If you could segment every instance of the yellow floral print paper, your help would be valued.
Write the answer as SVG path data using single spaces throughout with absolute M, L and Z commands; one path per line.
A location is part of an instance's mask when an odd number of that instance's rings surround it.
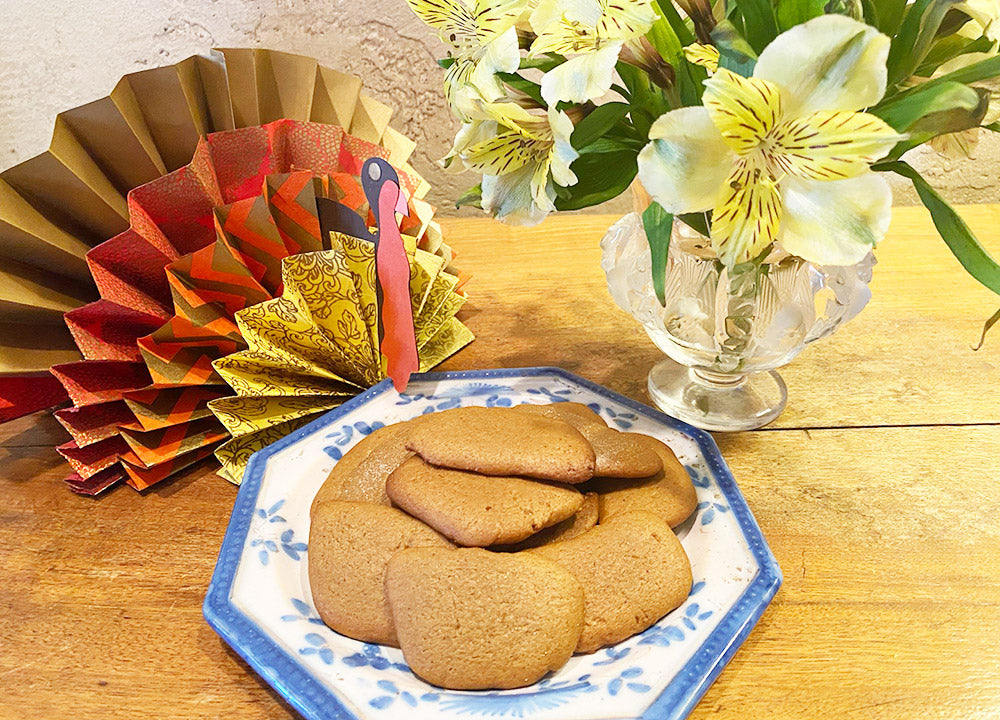
M 216 451 L 226 479 L 239 484 L 251 454 L 385 378 L 384 361 L 379 352 L 378 315 L 374 244 L 341 233 L 330 233 L 330 250 L 294 255 L 282 260 L 283 295 L 237 312 L 236 321 L 249 348 L 217 360 L 212 366 L 237 394 L 210 402 L 212 411 L 233 437 Z M 460 278 L 446 271 L 443 259 L 416 247 L 415 239 L 403 236 L 410 263 L 409 286 L 421 372 L 431 369 L 475 338 L 456 316 L 466 299 L 456 291 Z

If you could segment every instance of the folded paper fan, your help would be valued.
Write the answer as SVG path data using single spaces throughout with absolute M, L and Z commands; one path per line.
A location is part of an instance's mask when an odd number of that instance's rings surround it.
M 240 483 L 249 455 L 386 377 L 385 363 L 379 351 L 379 311 L 375 244 L 343 233 L 331 233 L 331 249 L 292 256 L 282 261 L 283 295 L 237 312 L 235 318 L 248 348 L 214 361 L 215 369 L 238 395 L 209 401 L 209 406 L 233 437 L 216 450 L 224 478 Z M 460 279 L 447 271 L 443 258 L 415 247 L 415 242 L 404 236 L 409 263 L 409 294 L 420 371 L 426 371 L 469 343 L 474 336 L 455 316 L 466 300 L 456 290 Z
M 202 174 L 197 163 L 188 168 L 207 134 L 266 125 L 276 120 L 291 119 L 340 126 L 357 139 L 382 146 L 391 162 L 419 181 L 415 197 L 423 197 L 428 187 L 406 163 L 416 144 L 388 126 L 393 110 L 363 94 L 361 80 L 320 65 L 312 58 L 267 50 L 227 49 L 123 77 L 108 96 L 60 114 L 56 119 L 49 150 L 0 173 L 0 421 L 58 403 L 66 397 L 54 380 L 43 377 L 50 366 L 78 361 L 84 344 L 107 337 L 128 346 L 132 318 L 117 318 L 118 334 L 108 321 L 103 335 L 94 336 L 92 319 L 86 312 L 63 321 L 63 315 L 102 297 L 134 310 L 163 319 L 170 315 L 171 297 L 161 270 L 167 263 L 212 241 L 211 224 L 170 235 L 165 238 L 144 235 L 132 197 L 134 190 L 167 175 L 174 184 L 167 205 L 157 205 L 157 197 L 139 198 L 153 222 L 166 222 L 160 211 L 191 213 L 204 199 L 197 186 L 214 186 L 213 206 L 231 202 L 247 188 L 252 195 L 260 190 L 251 182 L 266 169 L 248 166 L 258 157 L 250 153 L 243 164 L 236 161 L 214 177 Z M 440 230 L 430 219 L 430 206 L 420 205 L 417 212 L 430 223 L 426 233 L 440 244 Z M 256 132 L 255 141 L 262 147 L 268 144 L 265 130 Z M 233 146 L 245 148 L 250 139 L 242 136 Z M 225 153 L 220 143 L 211 152 Z
M 189 166 L 139 188 L 130 195 L 134 215 L 129 243 L 119 236 L 92 250 L 87 259 L 100 255 L 102 272 L 94 272 L 104 299 L 68 314 L 67 320 L 93 329 L 74 333 L 88 360 L 54 367 L 52 372 L 64 382 L 77 407 L 56 414 L 75 440 L 58 448 L 77 472 L 67 480 L 77 492 L 98 492 L 123 479 L 140 490 L 206 456 L 229 435 L 208 410 L 207 402 L 229 392 L 212 367 L 212 361 L 246 347 L 233 317 L 237 311 L 281 294 L 280 262 L 287 255 L 322 249 L 316 197 L 330 196 L 368 219 L 372 216 L 355 173 L 367 157 L 387 157 L 387 149 L 347 135 L 340 127 L 281 120 L 263 126 L 207 135 Z M 435 247 L 440 264 L 446 265 L 451 254 L 432 220 L 433 210 L 414 195 L 425 185 L 416 176 L 403 173 L 404 185 L 411 194 L 409 227 L 425 247 Z M 115 401 L 133 417 L 118 418 L 116 426 L 86 416 L 102 414 Z M 142 246 L 145 266 L 128 252 L 129 263 L 116 261 L 119 251 Z M 141 367 L 142 373 L 129 375 L 108 364 L 115 359 Z M 87 447 L 98 438 L 82 435 L 79 428 L 94 425 L 103 428 L 97 448 Z M 181 248 L 197 247 L 209 227 L 215 242 L 178 257 Z M 106 324 L 119 330 L 102 346 Z M 180 195 L 175 212 L 171 212 L 170 193 Z M 86 376 L 84 394 L 74 378 Z M 140 309 L 129 311 L 110 298 Z M 136 276 L 141 283 L 126 282 Z

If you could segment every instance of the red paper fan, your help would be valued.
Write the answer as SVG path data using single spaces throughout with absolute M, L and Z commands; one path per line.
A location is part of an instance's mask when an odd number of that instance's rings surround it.
M 56 404 L 67 397 L 58 382 L 46 374 L 49 367 L 79 360 L 75 340 L 87 345 L 88 316 L 66 330 L 63 315 L 97 299 L 98 295 L 133 310 L 166 319 L 172 312 L 172 301 L 162 268 L 169 262 L 212 241 L 212 220 L 205 212 L 242 194 L 242 182 L 256 195 L 259 178 L 273 169 L 260 166 L 261 154 L 234 159 L 212 178 L 194 156 L 206 134 L 249 127 L 259 149 L 273 143 L 259 127 L 284 118 L 342 126 L 354 136 L 381 145 L 404 171 L 415 144 L 388 126 L 393 110 L 363 94 L 361 80 L 320 65 L 313 58 L 261 49 L 227 49 L 124 76 L 107 96 L 58 114 L 48 150 L 0 173 L 0 275 L 13 279 L 0 285 L 0 421 Z M 129 193 L 169 173 L 173 186 L 167 194 L 162 184 Z M 250 147 L 251 138 L 229 139 L 236 153 Z M 184 227 L 173 227 L 167 213 L 182 213 Z M 202 226 L 186 224 L 201 210 Z M 228 149 L 220 144 L 211 151 L 222 156 Z
M 227 434 L 207 409 L 207 402 L 229 392 L 212 368 L 211 361 L 245 348 L 233 318 L 237 311 L 281 293 L 280 262 L 286 255 L 322 249 L 315 208 L 316 188 L 369 215 L 359 183 L 351 172 L 368 156 L 387 157 L 386 149 L 345 134 L 340 127 L 280 120 L 266 126 L 212 134 L 199 145 L 192 164 L 136 190 L 128 198 L 133 227 L 87 254 L 103 299 L 66 315 L 87 361 L 53 367 L 77 406 L 59 417 L 75 440 L 59 448 L 76 471 L 67 481 L 76 492 L 100 491 L 123 479 L 140 490 L 210 453 Z M 440 243 L 425 205 L 415 198 L 411 231 L 423 232 L 426 244 Z M 420 190 L 419 181 L 403 174 L 404 183 L 412 194 Z M 164 307 L 167 296 L 171 299 L 170 315 Z

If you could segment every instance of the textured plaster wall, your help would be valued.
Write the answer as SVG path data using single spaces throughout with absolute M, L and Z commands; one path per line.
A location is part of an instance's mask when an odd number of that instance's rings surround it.
M 4 33 L 0 49 L 0 167 L 5 168 L 46 149 L 56 113 L 106 95 L 121 75 L 149 67 L 172 63 L 215 46 L 265 47 L 313 56 L 325 64 L 362 76 L 369 93 L 397 109 L 393 125 L 419 143 L 414 164 L 435 188 L 429 199 L 450 213 L 450 201 L 476 180 L 472 175 L 452 175 L 442 172 L 434 162 L 448 150 L 457 123 L 450 117 L 440 92 L 441 73 L 434 60 L 442 53 L 438 39 L 409 12 L 403 0 L 87 0 L 35 2 L 0 0 L 0 27 Z M 1000 201 L 1000 137 L 993 135 L 980 144 L 976 163 L 948 161 L 921 151 L 913 161 L 955 202 Z M 911 189 L 901 185 L 897 189 L 897 204 L 917 202 Z

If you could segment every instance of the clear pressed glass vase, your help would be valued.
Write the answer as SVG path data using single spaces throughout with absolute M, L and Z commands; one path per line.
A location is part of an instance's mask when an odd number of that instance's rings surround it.
M 664 304 L 660 304 L 654 289 L 649 248 L 639 216 L 632 212 L 610 227 L 602 242 L 602 263 L 610 293 L 618 305 L 636 318 L 667 358 L 653 367 L 648 378 L 649 397 L 665 412 L 706 430 L 735 431 L 761 427 L 776 418 L 785 406 L 788 391 L 775 369 L 793 360 L 807 344 L 826 336 L 859 313 L 870 299 L 869 285 L 875 260 L 872 254 L 853 267 L 820 267 L 776 251 L 758 266 L 747 264 L 730 273 L 713 255 L 709 240 L 678 220 L 674 223 L 666 268 Z

